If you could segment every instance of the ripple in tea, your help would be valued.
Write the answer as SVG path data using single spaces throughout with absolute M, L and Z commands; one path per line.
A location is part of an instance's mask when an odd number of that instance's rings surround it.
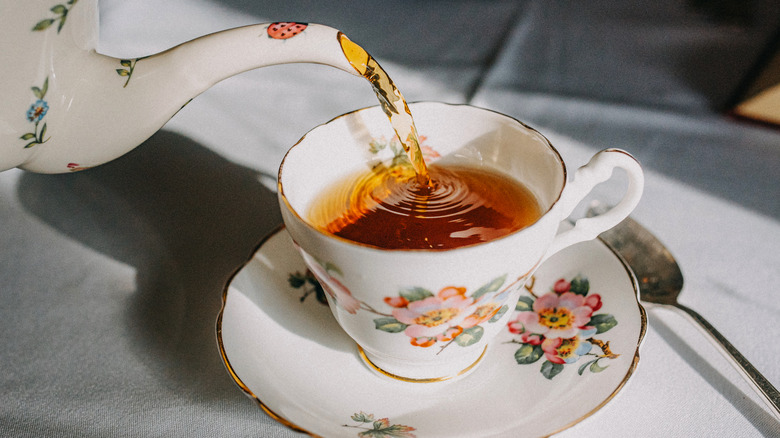
M 410 166 L 379 166 L 371 171 L 354 175 L 325 190 L 312 207 L 307 215 L 310 223 L 324 231 L 346 239 L 385 249 L 449 249 L 489 241 L 526 227 L 541 217 L 541 209 L 533 194 L 518 182 L 498 172 L 477 167 L 431 165 L 428 169 L 431 185 L 421 184 Z
M 445 167 L 438 165 L 428 166 L 424 161 L 412 115 L 404 98 L 391 79 L 371 55 L 340 33 L 339 39 L 344 55 L 353 67 L 370 82 L 408 158 L 407 165 L 379 165 L 370 171 L 355 175 L 338 183 L 323 193 L 308 214 L 309 221 L 318 228 L 346 239 L 381 248 L 392 249 L 448 249 L 485 242 L 511 233 L 534 223 L 541 215 L 540 207 L 532 194 L 516 181 L 496 172 L 474 167 Z

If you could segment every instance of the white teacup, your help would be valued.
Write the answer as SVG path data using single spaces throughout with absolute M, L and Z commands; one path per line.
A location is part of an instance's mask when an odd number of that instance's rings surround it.
M 279 171 L 278 192 L 285 225 L 309 267 L 326 290 L 331 311 L 342 328 L 357 344 L 361 356 L 372 370 L 403 381 L 424 382 L 443 381 L 468 374 L 480 362 L 490 340 L 506 325 L 526 280 L 546 258 L 569 245 L 595 237 L 623 220 L 638 204 L 644 184 L 640 164 L 626 152 L 614 149 L 601 151 L 575 173 L 573 181 L 567 182 L 567 169 L 558 152 L 542 134 L 512 118 L 489 110 L 463 105 L 423 102 L 409 105 L 423 141 L 423 152 L 439 159 L 494 169 L 519 181 L 534 193 L 544 215 L 529 227 L 488 242 L 447 250 L 384 250 L 351 241 L 320 231 L 307 222 L 306 215 L 313 201 L 331 184 L 394 155 L 392 148 L 370 148 L 370 142 L 388 142 L 395 136 L 385 115 L 379 107 L 365 108 L 339 117 L 310 131 L 286 154 Z M 603 215 L 579 220 L 574 228 L 558 234 L 559 225 L 595 185 L 610 178 L 615 167 L 625 169 L 630 184 L 621 202 Z

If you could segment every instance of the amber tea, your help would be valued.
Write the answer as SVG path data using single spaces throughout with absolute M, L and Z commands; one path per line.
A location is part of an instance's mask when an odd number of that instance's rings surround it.
M 526 227 L 541 217 L 542 212 L 533 194 L 525 187 L 509 177 L 492 170 L 477 167 L 455 166 L 442 166 L 433 164 L 428 167 L 431 185 L 422 185 L 408 165 L 379 166 L 371 171 L 357 174 L 338 182 L 324 191 L 306 215 L 310 223 L 322 230 L 346 239 L 385 249 L 449 249 L 489 241 Z
M 541 209 L 530 191 L 512 179 L 497 172 L 475 167 L 459 167 L 429 166 L 424 161 L 415 125 L 407 103 L 390 78 L 373 57 L 342 34 L 338 36 L 345 56 L 353 67 L 370 82 L 408 158 L 406 164 L 393 163 L 376 166 L 371 171 L 358 174 L 337 183 L 323 193 L 307 215 L 311 223 L 324 231 L 350 240 L 385 249 L 449 249 L 489 241 L 525 227 L 541 217 Z

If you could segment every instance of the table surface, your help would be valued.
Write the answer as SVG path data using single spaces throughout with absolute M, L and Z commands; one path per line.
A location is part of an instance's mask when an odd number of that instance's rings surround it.
M 129 154 L 103 166 L 74 174 L 42 175 L 16 169 L 0 173 L 0 347 L 0 433 L 4 436 L 243 436 L 290 437 L 300 435 L 271 419 L 233 383 L 222 363 L 214 333 L 225 282 L 263 237 L 282 223 L 274 189 L 275 173 L 283 155 L 308 129 L 349 110 L 376 104 L 374 94 L 360 79 L 320 65 L 285 65 L 248 72 L 220 83 L 192 101 L 161 130 Z M 776 386 L 780 387 L 780 250 L 780 130 L 744 123 L 710 111 L 683 111 L 567 96 L 510 86 L 495 77 L 497 69 L 508 68 L 500 49 L 487 71 L 465 63 L 401 62 L 382 46 L 380 61 L 410 101 L 429 100 L 473 104 L 513 115 L 539 129 L 554 143 L 570 167 L 582 165 L 599 149 L 618 146 L 636 155 L 646 172 L 644 197 L 633 216 L 662 238 L 681 265 L 686 282 L 680 301 L 702 313 Z M 649 324 L 638 369 L 621 393 L 601 410 L 558 436 L 697 436 L 723 433 L 735 437 L 780 436 L 780 424 L 705 336 L 680 314 L 663 308 L 648 308 Z M 216 30 L 257 22 L 291 20 L 324 22 L 365 37 L 368 32 L 355 15 L 326 22 L 298 1 L 295 15 L 280 6 L 252 6 L 239 1 L 138 0 L 134 2 L 102 1 L 100 51 L 118 57 L 139 57 Z M 621 195 L 618 183 L 599 186 L 593 196 L 613 203 Z M 512 44 L 518 34 L 491 35 L 474 45 Z M 492 2 L 481 19 L 501 21 L 500 2 Z M 433 33 L 431 50 L 447 53 L 446 40 Z M 431 22 L 442 24 L 430 7 Z

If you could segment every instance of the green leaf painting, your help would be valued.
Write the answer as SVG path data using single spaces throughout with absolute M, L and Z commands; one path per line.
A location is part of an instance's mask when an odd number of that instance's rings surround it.
M 418 287 L 413 287 L 400 290 L 398 294 L 407 300 L 407 301 L 412 302 L 419 301 L 429 297 L 433 297 L 433 293 L 432 293 L 426 289 Z
M 521 296 L 516 304 L 515 309 L 517 311 L 532 311 L 534 300 L 532 297 L 525 296 Z
M 412 433 L 416 428 L 400 424 L 391 424 L 389 418 L 375 418 L 374 414 L 368 414 L 362 411 L 349 417 L 358 424 L 344 424 L 343 427 L 357 429 L 361 431 L 357 433 L 357 437 L 370 438 L 416 438 L 416 435 Z
M 116 69 L 117 74 L 122 77 L 126 77 L 123 88 L 127 87 L 133 74 L 137 61 L 142 58 L 135 59 L 124 59 L 120 60 L 120 64 L 123 68 Z
M 53 6 L 50 10 L 56 17 L 42 19 L 33 26 L 32 31 L 43 31 L 49 28 L 54 24 L 57 23 L 57 34 L 61 31 L 65 24 L 70 9 L 76 4 L 78 0 L 70 0 L 65 3 Z
M 506 279 L 506 275 L 504 275 L 494 279 L 490 282 L 482 286 L 473 293 L 472 296 L 474 298 L 479 298 L 485 294 L 498 291 L 504 283 Z
M 542 357 L 544 353 L 540 345 L 525 344 L 521 344 L 523 345 L 516 351 L 514 356 L 517 363 L 522 365 L 525 364 L 529 364 L 533 363 L 537 361 Z
M 614 316 L 607 314 L 598 314 L 591 317 L 590 325 L 594 326 L 596 329 L 596 334 L 600 334 L 605 332 L 615 327 L 618 323 Z
M 484 333 L 484 328 L 478 325 L 464 330 L 463 332 L 454 339 L 455 343 L 456 343 L 462 347 L 467 347 L 472 345 L 480 341 Z
M 389 333 L 399 333 L 404 331 L 408 326 L 408 325 L 400 322 L 396 319 L 392 317 L 386 317 L 374 319 L 375 328 Z
M 540 371 L 543 376 L 550 380 L 563 371 L 564 367 L 562 364 L 554 363 L 548 360 L 542 364 Z
M 49 78 L 47 77 L 44 81 L 41 87 L 35 86 L 31 87 L 31 91 L 37 100 L 30 106 L 26 112 L 26 117 L 27 121 L 33 124 L 32 131 L 22 134 L 19 138 L 26 142 L 24 148 L 30 148 L 37 145 L 45 143 L 49 140 L 46 136 L 48 126 L 45 120 L 44 120 L 49 110 L 48 102 L 45 99 L 49 86 Z
M 585 277 L 579 275 L 571 280 L 570 285 L 569 291 L 576 294 L 584 296 L 588 294 L 590 287 L 589 280 Z

